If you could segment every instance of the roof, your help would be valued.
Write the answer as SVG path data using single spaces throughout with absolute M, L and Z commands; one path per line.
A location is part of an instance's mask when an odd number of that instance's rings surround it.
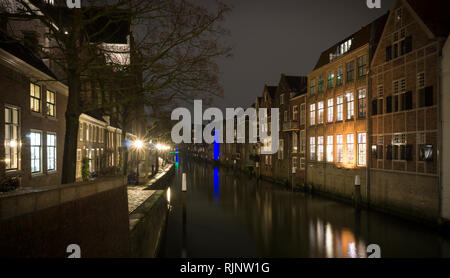
M 274 98 L 275 95 L 277 90 L 277 86 L 268 86 L 266 85 L 267 90 L 271 98 Z
M 305 76 L 289 76 L 283 75 L 290 90 L 292 92 L 298 93 L 305 89 L 307 86 L 307 77 Z
M 18 41 L 8 36 L 3 32 L 0 31 L 0 48 L 4 50 L 14 56 L 20 59 L 36 69 L 42 72 L 55 79 L 57 78 L 54 73 L 45 65 L 41 59 L 34 55 L 32 51 Z
M 438 37 L 447 37 L 450 32 L 450 1 L 446 0 L 435 0 L 431 1 L 417 0 L 407 0 L 408 3 L 434 35 Z
M 373 44 L 377 44 L 380 39 L 385 25 L 389 14 L 388 13 L 378 18 L 369 24 L 363 27 L 358 31 L 354 33 L 330 47 L 330 48 L 321 53 L 320 57 L 315 66 L 314 71 L 330 63 L 330 54 L 334 54 L 339 46 L 350 39 L 353 39 L 350 49 L 347 53 L 348 53 L 365 45 L 372 41 Z

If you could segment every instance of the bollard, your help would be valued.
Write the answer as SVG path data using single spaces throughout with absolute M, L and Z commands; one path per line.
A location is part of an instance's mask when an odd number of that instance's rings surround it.
M 354 197 L 354 205 L 356 209 L 358 209 L 360 208 L 361 200 L 361 187 L 360 176 L 356 174 L 355 179 Z
M 186 173 L 183 173 L 182 178 L 182 191 L 185 192 L 187 191 L 186 177 Z

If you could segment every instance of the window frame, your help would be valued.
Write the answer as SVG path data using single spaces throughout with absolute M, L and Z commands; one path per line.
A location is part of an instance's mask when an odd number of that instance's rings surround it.
M 57 133 L 55 132 L 47 132 L 46 135 L 46 149 L 47 167 L 47 172 L 56 172 L 57 170 L 57 144 Z M 54 168 L 49 168 L 50 162 L 50 158 L 49 154 L 50 148 L 52 148 L 54 152 L 53 162 L 54 164 Z M 49 136 L 54 136 L 54 145 L 49 145 Z
M 56 118 L 56 92 L 52 91 L 47 89 L 46 92 L 46 115 L 53 118 Z M 49 102 L 49 92 L 51 96 L 52 94 L 53 96 L 53 102 Z M 50 107 L 54 108 L 52 110 L 53 114 L 50 113 L 50 111 L 49 107 Z
M 21 109 L 18 107 L 6 104 L 4 106 L 4 117 L 5 115 L 4 124 L 5 132 L 4 136 L 5 156 L 4 160 L 5 166 L 5 171 L 8 172 L 16 171 L 20 170 L 20 166 L 21 142 Z M 11 159 L 14 155 L 16 167 L 11 167 Z M 9 114 L 10 121 L 8 121 L 6 116 L 7 110 L 10 110 Z M 9 130 L 9 139 L 6 138 L 6 131 L 7 127 Z M 17 123 L 15 122 L 14 117 L 14 112 L 18 113 L 17 114 Z M 10 143 L 15 141 L 15 147 L 12 147 Z M 13 136 L 15 132 L 15 137 Z M 9 148 L 9 152 L 7 151 Z
M 34 112 L 35 113 L 41 113 L 42 109 L 42 103 L 41 105 L 42 97 L 42 88 L 39 84 L 32 82 L 30 82 L 30 111 Z M 36 97 L 36 88 L 40 89 L 39 90 L 39 97 Z M 38 109 L 36 110 L 35 106 L 37 102 Z
M 43 132 L 40 130 L 36 130 L 32 129 L 31 131 L 30 129 L 30 166 L 31 174 L 34 175 L 38 175 L 43 173 Z M 33 171 L 34 165 L 33 161 L 37 161 L 33 156 L 33 148 L 38 148 L 39 154 L 38 160 L 39 162 L 39 170 L 37 171 Z M 38 145 L 33 145 L 33 134 L 38 134 L 39 136 L 40 144 Z

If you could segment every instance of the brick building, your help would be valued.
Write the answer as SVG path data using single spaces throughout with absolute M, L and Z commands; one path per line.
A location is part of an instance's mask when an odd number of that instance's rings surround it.
M 0 164 L 0 179 L 2 183 L 14 177 L 19 177 L 19 185 L 23 187 L 35 187 L 61 183 L 62 156 L 64 148 L 65 120 L 65 113 L 67 105 L 68 91 L 67 86 L 55 80 L 55 76 L 39 58 L 35 56 L 22 44 L 14 41 L 3 32 L 0 32 L 0 89 L 1 93 L 0 104 L 1 111 L 0 116 L 0 140 L 5 143 L 0 145 L 0 156 L 2 160 Z
M 260 129 L 266 131 L 270 134 L 271 128 L 271 108 L 273 107 L 274 99 L 277 90 L 277 86 L 269 86 L 265 85 L 264 88 L 260 103 L 259 104 L 259 108 L 267 108 L 267 125 L 262 125 L 259 122 Z M 260 174 L 265 177 L 273 177 L 273 159 L 274 155 L 266 155 L 262 154 L 261 156 L 260 170 Z M 261 142 L 267 146 L 271 146 L 271 142 L 267 141 L 268 142 Z
M 323 52 L 319 58 L 314 70 L 308 76 L 309 84 L 307 102 L 307 183 L 315 190 L 329 193 L 346 198 L 351 198 L 354 191 L 355 176 L 361 176 L 362 192 L 366 192 L 366 180 L 368 152 L 368 113 L 369 65 L 371 56 L 381 35 L 387 16 L 385 15 Z
M 442 130 L 441 97 L 449 93 L 441 91 L 441 52 L 449 33 L 449 22 L 450 6 L 448 1 L 435 1 L 397 0 L 392 8 L 371 66 L 371 83 L 372 89 L 371 100 L 372 152 L 369 195 L 371 203 L 386 210 L 428 219 L 436 219 L 440 215 L 442 192 L 440 183 L 442 168 L 440 154 L 442 147 Z

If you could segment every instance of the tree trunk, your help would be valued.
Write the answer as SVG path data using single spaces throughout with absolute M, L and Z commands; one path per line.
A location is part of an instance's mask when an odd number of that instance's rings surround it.
M 65 116 L 66 120 L 66 129 L 64 145 L 63 163 L 62 172 L 62 184 L 72 183 L 76 181 L 77 144 L 78 136 L 79 118 L 80 114 L 79 103 L 79 99 L 81 87 L 81 80 L 77 74 L 71 74 L 68 78 L 69 95 L 67 108 Z

